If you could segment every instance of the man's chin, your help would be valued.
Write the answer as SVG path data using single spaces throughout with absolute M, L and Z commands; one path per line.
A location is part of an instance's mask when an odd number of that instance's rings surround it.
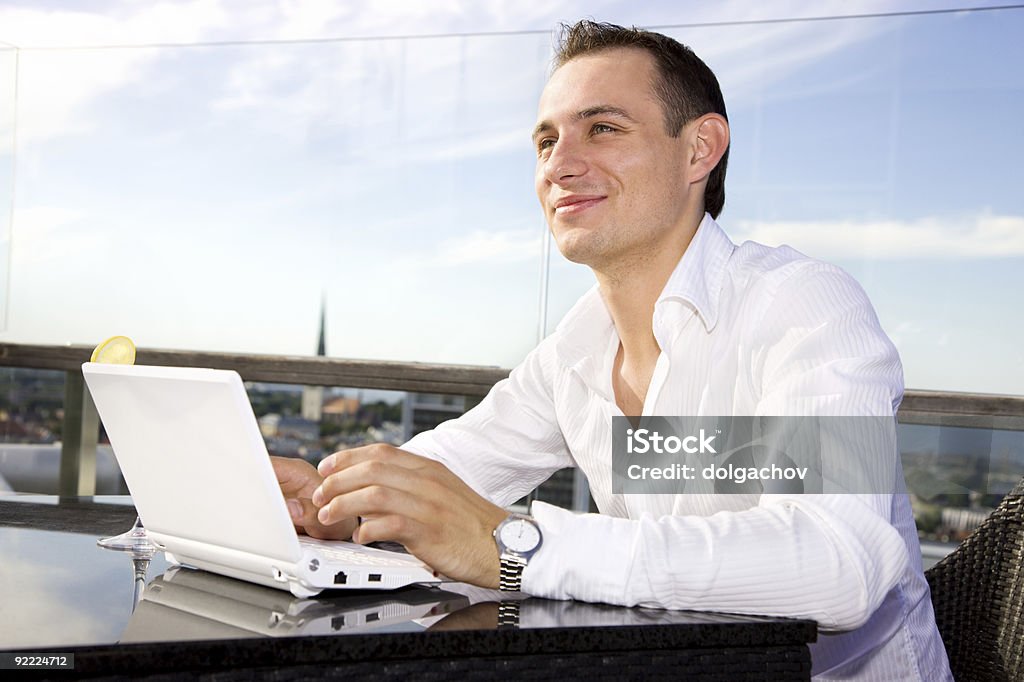
M 587 239 L 593 235 L 567 233 L 569 234 L 555 235 L 555 242 L 559 251 L 565 259 L 571 262 L 583 265 L 591 265 L 598 251 L 593 239 Z
M 565 259 L 573 263 L 583 265 L 589 265 L 589 259 L 582 254 L 571 252 L 562 251 L 562 254 Z
M 563 247 L 559 246 L 559 250 L 563 257 L 570 262 L 582 265 L 590 265 L 591 261 L 590 255 L 587 250 L 579 248 Z

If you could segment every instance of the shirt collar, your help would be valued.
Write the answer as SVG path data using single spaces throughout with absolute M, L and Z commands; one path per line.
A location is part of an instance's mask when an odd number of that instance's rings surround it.
M 656 303 L 656 312 L 666 300 L 680 300 L 689 303 L 700 317 L 709 334 L 718 323 L 719 301 L 727 265 L 736 247 L 707 212 L 679 262 L 671 274 Z
M 595 284 L 576 303 L 557 326 L 558 338 L 556 345 L 557 354 L 565 365 L 581 372 L 597 371 L 603 351 L 606 349 L 610 336 L 615 334 L 614 324 L 600 294 L 599 285 Z
M 665 302 L 674 300 L 688 303 L 700 317 L 708 333 L 717 325 L 719 299 L 727 264 L 736 247 L 709 214 L 705 215 L 682 257 L 671 274 L 656 303 L 654 326 L 656 336 L 661 344 L 665 323 L 662 311 Z M 602 298 L 598 286 L 594 285 L 570 310 L 558 325 L 559 338 L 556 347 L 561 360 L 578 371 L 597 370 L 601 364 L 611 335 L 615 333 L 614 325 Z

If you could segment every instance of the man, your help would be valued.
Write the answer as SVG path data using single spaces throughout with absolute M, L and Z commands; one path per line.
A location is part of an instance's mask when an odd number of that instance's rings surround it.
M 598 284 L 575 305 L 556 330 L 472 411 L 397 448 L 378 445 L 337 453 L 323 460 L 318 473 L 296 461 L 274 463 L 297 526 L 313 536 L 397 541 L 446 576 L 487 587 L 515 588 L 542 597 L 814 618 L 826 632 L 812 648 L 815 674 L 825 678 L 941 680 L 950 676 L 921 570 L 918 542 L 906 495 L 625 495 L 612 492 L 611 417 L 625 415 L 861 415 L 891 418 L 902 396 L 902 366 L 863 292 L 844 272 L 787 249 L 732 244 L 714 221 L 722 207 L 730 125 L 715 76 L 689 49 L 660 34 L 583 21 L 567 29 L 541 100 L 533 137 L 537 152 L 536 189 L 555 241 L 565 257 L 592 268 Z M 537 502 L 529 519 L 510 519 L 504 508 L 566 465 L 583 468 L 601 514 L 579 515 Z

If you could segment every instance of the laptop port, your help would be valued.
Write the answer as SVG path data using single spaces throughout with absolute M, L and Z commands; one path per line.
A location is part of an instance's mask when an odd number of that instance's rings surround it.
M 343 571 L 339 571 L 334 578 L 334 584 L 339 585 L 343 585 L 347 583 L 347 574 Z
M 379 612 L 375 612 L 367 615 L 366 620 L 367 623 L 371 622 L 375 622 L 380 620 Z
M 382 576 L 381 574 L 369 574 L 368 578 L 368 582 L 381 582 Z

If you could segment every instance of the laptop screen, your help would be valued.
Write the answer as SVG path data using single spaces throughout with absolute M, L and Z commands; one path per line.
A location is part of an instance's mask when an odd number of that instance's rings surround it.
M 149 531 L 294 562 L 302 554 L 244 386 L 237 372 L 211 369 L 84 363 L 83 373 L 140 516 Z

